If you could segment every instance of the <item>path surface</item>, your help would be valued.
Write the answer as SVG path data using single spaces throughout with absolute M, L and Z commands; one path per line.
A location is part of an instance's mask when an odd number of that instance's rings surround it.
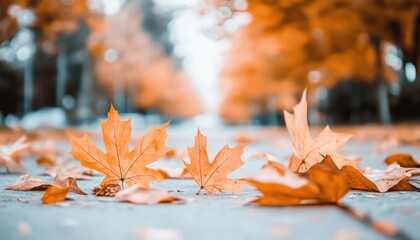
M 69 194 L 74 201 L 66 201 L 63 206 L 45 205 L 38 201 L 27 203 L 18 202 L 17 197 L 25 199 L 42 197 L 41 192 L 19 192 L 0 190 L 0 239 L 4 240 L 15 239 L 67 239 L 71 240 L 96 239 L 139 239 L 139 231 L 149 235 L 149 239 L 207 239 L 211 240 L 218 239 L 240 240 L 249 239 L 387 239 L 335 207 L 261 207 L 244 204 L 257 196 L 258 192 L 250 188 L 245 189 L 242 194 L 221 194 L 196 196 L 197 187 L 192 180 L 169 180 L 152 186 L 174 191 L 172 193 L 187 200 L 186 204 L 135 205 L 127 203 L 117 203 L 111 198 L 99 198 L 92 195 L 84 196 Z M 346 195 L 344 202 L 355 209 L 368 213 L 374 220 L 385 219 L 399 226 L 406 233 L 414 239 L 420 239 L 420 194 L 416 192 L 397 192 L 381 194 L 353 191 Z M 226 143 L 234 144 L 233 139 L 238 133 L 246 132 L 257 136 L 258 141 L 249 145 L 246 149 L 247 154 L 257 151 L 265 151 L 273 154 L 282 159 L 287 159 L 291 152 L 291 142 L 285 130 L 273 129 L 233 128 L 209 129 L 201 128 L 203 134 L 208 136 L 209 154 L 213 157 L 218 149 Z M 373 151 L 377 141 L 351 141 L 346 147 L 344 153 L 350 156 L 366 158 L 362 165 L 384 169 L 383 159 L 387 154 L 400 151 L 411 153 L 420 158 L 420 149 L 409 146 L 402 146 L 376 155 Z M 176 127 L 170 129 L 169 146 L 182 150 L 187 146 L 192 146 L 195 127 Z M 246 158 L 247 164 L 231 176 L 238 177 L 257 175 L 264 160 L 256 158 Z M 42 168 L 36 167 L 34 161 L 26 160 L 26 173 L 50 182 L 50 177 L 40 176 Z M 80 187 L 86 192 L 90 193 L 92 188 L 100 183 L 102 176 L 95 176 L 91 180 L 79 181 Z M 17 175 L 0 173 L 0 189 L 6 188 L 17 180 Z M 163 162 L 158 164 L 174 166 L 178 164 Z

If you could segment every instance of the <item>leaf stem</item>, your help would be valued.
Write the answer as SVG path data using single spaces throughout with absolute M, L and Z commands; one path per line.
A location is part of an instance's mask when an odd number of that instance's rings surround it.
M 303 164 L 304 164 L 304 160 L 302 160 L 298 167 L 297 166 L 296 172 L 299 172 L 300 169 Z
M 201 193 L 200 192 L 203 188 L 204 187 L 200 187 L 200 189 L 195 193 L 197 196 Z

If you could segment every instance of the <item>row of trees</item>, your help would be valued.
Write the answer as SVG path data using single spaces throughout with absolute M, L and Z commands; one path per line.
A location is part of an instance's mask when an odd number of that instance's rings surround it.
M 382 122 L 389 122 L 390 120 L 386 89 L 386 83 L 405 82 L 404 65 L 410 62 L 416 66 L 418 76 L 419 71 L 420 43 L 420 0 L 337 0 L 333 1 L 317 0 L 310 1 L 300 0 L 281 1 L 277 0 L 248 0 L 246 8 L 242 8 L 241 0 L 207 0 L 210 6 L 205 9 L 209 12 L 219 11 L 225 13 L 227 8 L 231 11 L 219 22 L 222 28 L 239 14 L 248 14 L 252 20 L 236 33 L 229 35 L 232 39 L 232 48 L 228 51 L 226 60 L 221 73 L 221 85 L 225 95 L 221 108 L 221 115 L 230 122 L 245 122 L 255 115 L 273 108 L 283 109 L 293 106 L 296 96 L 306 87 L 313 89 L 320 87 L 333 87 L 343 80 L 354 79 L 375 85 L 379 109 L 379 115 Z M 384 63 L 384 47 L 391 44 L 400 50 L 403 64 L 401 74 Z
M 62 101 L 69 92 L 69 87 L 77 88 L 72 93 L 76 99 L 75 110 L 88 108 L 95 112 L 101 112 L 97 105 L 98 99 L 105 95 L 122 111 L 130 111 L 136 108 L 146 111 L 153 109 L 167 115 L 183 118 L 193 116 L 203 110 L 200 99 L 195 95 L 188 77 L 178 66 L 178 60 L 171 55 L 172 50 L 167 28 L 171 15 L 164 16 L 156 15 L 153 0 L 141 1 L 125 1 L 118 11 L 110 13 L 106 1 L 96 1 L 96 5 L 87 0 L 56 1 L 42 0 L 5 0 L 0 2 L 0 41 L 10 43 L 22 29 L 28 29 L 34 36 L 35 52 L 23 64 L 24 72 L 23 89 L 31 89 L 23 91 L 24 105 L 23 111 L 26 112 L 38 107 L 33 100 L 40 96 L 33 92 L 40 89 L 37 85 L 52 85 L 56 87 L 54 105 L 64 107 Z M 55 78 L 40 82 L 33 72 L 48 72 L 37 69 L 46 63 L 50 69 L 52 64 L 57 69 Z M 71 69 L 79 69 L 79 77 L 71 78 Z M 20 64 L 11 61 L 9 65 Z M 5 74 L 0 73 L 0 78 L 4 78 Z M 2 66 L 8 65 L 0 62 Z M 52 63 L 51 58 L 56 59 Z

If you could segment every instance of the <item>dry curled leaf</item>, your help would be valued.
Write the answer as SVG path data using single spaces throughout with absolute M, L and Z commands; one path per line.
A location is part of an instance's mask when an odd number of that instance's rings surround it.
M 172 148 L 168 148 L 168 150 L 165 154 L 165 158 L 168 159 L 173 158 L 177 156 L 177 152 L 176 149 Z
M 168 203 L 181 200 L 171 195 L 170 196 L 169 192 L 165 190 L 149 188 L 149 189 L 145 188 L 140 185 L 135 185 L 131 187 L 119 192 L 116 196 L 118 201 L 123 202 L 128 202 L 136 204 L 151 204 L 164 203 Z
M 213 161 L 210 163 L 207 151 L 207 137 L 202 135 L 198 128 L 194 146 L 188 149 L 188 153 L 190 160 L 190 164 L 183 160 L 186 168 L 192 176 L 195 181 L 200 187 L 196 194 L 198 195 L 203 188 L 208 194 L 213 194 L 215 189 L 221 192 L 227 190 L 235 193 L 240 192 L 244 185 L 243 181 L 228 178 L 227 175 L 241 167 L 245 163 L 240 159 L 245 145 L 240 145 L 233 148 L 230 148 L 226 145 L 219 151 Z
M 32 233 L 32 229 L 31 225 L 30 225 L 26 222 L 19 222 L 17 225 L 18 232 L 23 236 L 30 236 Z
M 166 179 L 192 179 L 192 177 L 191 175 L 186 168 L 165 168 L 161 167 L 156 170 Z
M 92 191 L 94 195 L 98 196 L 113 197 L 119 192 L 121 188 L 119 184 L 108 184 L 110 185 L 100 186 L 94 187 Z
M 101 123 L 104 144 L 106 149 L 106 153 L 99 149 L 86 134 L 80 138 L 68 133 L 72 149 L 70 153 L 74 158 L 80 161 L 83 166 L 96 170 L 106 175 L 101 184 L 102 185 L 115 184 L 121 182 L 123 187 L 125 183 L 130 186 L 136 184 L 140 184 L 148 188 L 151 181 L 161 181 L 163 178 L 158 171 L 151 169 L 146 166 L 164 157 L 168 150 L 165 144 L 167 136 L 166 130 L 170 122 L 168 122 L 158 128 L 151 128 L 146 133 L 139 141 L 135 147 L 130 151 L 129 146 L 132 129 L 130 120 L 124 121 L 119 118 L 118 113 L 111 104 L 110 112 L 108 114 L 108 120 Z
M 4 145 L 0 145 L 0 165 L 7 169 L 21 169 L 24 167 L 23 166 L 20 162 L 20 157 L 19 155 L 24 151 L 28 149 L 30 145 L 26 142 L 26 137 L 22 136 L 12 144 Z
M 181 240 L 185 239 L 183 236 L 182 232 L 176 229 L 166 228 L 141 228 L 143 229 L 138 229 L 136 232 L 139 240 Z
M 264 166 L 261 176 L 254 178 L 245 179 L 252 185 L 256 187 L 263 195 L 252 202 L 262 206 L 285 205 L 291 205 L 307 203 L 336 203 L 348 192 L 349 188 L 346 176 L 338 168 L 333 161 L 330 156 L 326 156 L 321 162 L 314 165 L 305 173 L 297 173 L 289 170 L 278 164 Z
M 399 233 L 399 229 L 397 225 L 394 224 L 394 223 L 387 220 L 377 220 L 372 223 L 372 227 L 376 230 L 385 234 L 389 236 L 395 236 Z
M 361 171 L 351 166 L 345 166 L 340 170 L 347 175 L 349 184 L 351 188 L 361 190 L 373 191 L 377 192 L 398 191 L 418 191 L 419 189 L 409 183 L 408 179 L 411 175 L 410 170 L 405 168 L 402 168 L 397 165 L 392 165 L 387 169 L 383 171 L 377 170 L 373 170 L 361 172 Z
M 40 157 L 42 158 L 38 158 L 36 161 L 37 165 L 40 166 L 45 165 L 49 166 L 53 166 L 57 164 L 56 163 L 55 160 L 51 159 L 52 158 L 48 158 Z
M 388 156 L 385 160 L 385 162 L 389 165 L 393 164 L 394 163 L 398 163 L 401 167 L 412 168 L 419 168 L 420 166 L 420 162 L 415 160 L 412 156 L 413 155 L 402 153 L 398 153 Z
M 75 179 L 70 177 L 65 178 L 61 173 L 62 172 L 58 171 L 54 180 L 53 184 L 49 187 L 47 189 L 42 197 L 42 202 L 45 204 L 52 204 L 64 201 L 66 198 L 68 193 L 71 192 L 82 195 L 88 195 L 79 188 Z
M 380 141 L 375 147 L 373 152 L 377 154 L 380 153 L 388 151 L 392 149 L 394 149 L 398 147 L 399 146 L 399 142 L 397 138 L 395 137 L 388 137 L 387 139 L 383 140 Z
M 45 169 L 42 173 L 44 175 L 48 175 L 52 177 L 55 177 L 58 170 L 60 170 L 61 171 L 63 175 L 74 178 L 77 180 L 88 180 L 95 174 L 93 170 L 88 168 L 80 168 L 76 166 L 67 164 L 61 164 L 59 165 L 50 167 Z
M 345 165 L 351 165 L 356 166 L 359 162 L 346 159 L 338 155 L 335 151 L 348 141 L 352 135 L 345 133 L 336 133 L 330 130 L 328 126 L 314 139 L 310 135 L 307 117 L 307 113 L 306 90 L 303 93 L 300 103 L 293 107 L 294 114 L 284 111 L 284 114 L 286 125 L 293 142 L 294 151 L 290 160 L 289 167 L 293 170 L 300 171 L 309 169 L 315 164 L 322 161 L 324 156 L 329 155 L 333 158 L 336 165 L 340 168 Z
M 57 160 L 61 160 L 61 159 L 63 155 L 61 151 L 59 149 L 59 144 L 57 140 L 39 140 L 32 143 L 31 148 L 31 154 L 37 156 L 38 156 L 37 163 L 37 165 L 48 165 L 53 166 L 57 164 Z
M 234 138 L 234 141 L 240 144 L 248 144 L 256 141 L 257 140 L 256 137 L 251 136 L 243 133 L 242 133 L 238 135 Z
M 6 190 L 21 191 L 43 191 L 47 189 L 50 185 L 43 181 L 43 180 L 35 178 L 32 177 L 27 175 L 24 175 L 19 177 L 18 181 L 12 185 L 6 188 Z

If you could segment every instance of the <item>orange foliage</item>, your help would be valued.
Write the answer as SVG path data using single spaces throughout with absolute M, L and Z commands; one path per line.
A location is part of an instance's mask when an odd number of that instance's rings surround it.
M 245 145 L 240 145 L 230 149 L 227 145 L 222 148 L 211 163 L 210 163 L 207 151 L 207 137 L 203 136 L 199 129 L 195 138 L 195 142 L 194 146 L 188 149 L 188 154 L 191 162 L 184 162 L 186 168 L 200 188 L 196 194 L 198 195 L 203 188 L 208 194 L 213 194 L 215 189 L 221 192 L 227 190 L 233 192 L 240 192 L 244 184 L 241 180 L 234 180 L 227 177 L 228 174 L 241 167 L 245 163 L 240 159 Z
M 267 106 L 272 99 L 295 98 L 304 88 L 331 87 L 344 79 L 358 79 L 368 82 L 378 81 L 378 75 L 384 75 L 385 81 L 394 82 L 397 77 L 388 66 L 378 67 L 380 60 L 381 44 L 375 43 L 377 39 L 395 44 L 403 50 L 404 54 L 410 57 L 413 53 L 415 36 L 415 22 L 420 13 L 420 4 L 416 1 L 405 0 L 401 1 L 371 1 L 367 0 L 339 1 L 326 1 L 320 0 L 310 1 L 292 0 L 288 1 L 268 0 L 248 0 L 246 9 L 236 9 L 233 0 L 206 0 L 210 4 L 205 11 L 218 11 L 222 7 L 229 7 L 233 13 L 218 22 L 220 26 L 234 18 L 237 13 L 247 14 L 251 18 L 250 22 L 242 27 L 236 34 L 232 34 L 232 47 L 227 53 L 227 57 L 220 76 L 224 98 L 220 111 L 223 118 L 229 122 L 245 122 L 258 113 L 278 110 Z M 280 110 L 290 108 L 294 104 L 290 102 L 277 106 Z M 400 26 L 401 34 L 392 31 L 394 25 Z M 284 87 L 285 82 L 288 86 Z
M 87 43 L 88 50 L 94 60 L 94 69 L 97 79 L 107 92 L 108 96 L 112 97 L 118 91 L 129 94 L 133 104 L 143 109 L 155 109 L 167 115 L 184 118 L 191 117 L 203 111 L 203 106 L 200 99 L 196 94 L 187 75 L 175 67 L 174 60 L 167 57 L 160 46 L 156 45 L 142 29 L 142 18 L 137 7 L 125 6 L 118 15 L 104 17 L 96 16 L 89 18 L 88 23 L 92 31 Z M 109 56 L 111 50 L 113 57 Z
M 102 123 L 103 137 L 106 153 L 99 149 L 86 134 L 82 137 L 76 137 L 69 133 L 68 135 L 72 148 L 70 154 L 76 159 L 80 161 L 83 166 L 96 170 L 106 175 L 101 184 L 102 185 L 116 184 L 121 182 L 123 187 L 125 183 L 130 186 L 135 184 L 139 184 L 148 189 L 150 181 L 160 181 L 164 179 L 159 172 L 146 166 L 164 157 L 169 148 L 164 145 L 167 137 L 166 130 L 169 122 L 158 128 L 152 128 L 142 137 L 134 148 L 130 152 L 129 147 L 132 128 L 130 120 L 124 121 L 120 119 L 116 110 L 111 106 L 107 121 Z

